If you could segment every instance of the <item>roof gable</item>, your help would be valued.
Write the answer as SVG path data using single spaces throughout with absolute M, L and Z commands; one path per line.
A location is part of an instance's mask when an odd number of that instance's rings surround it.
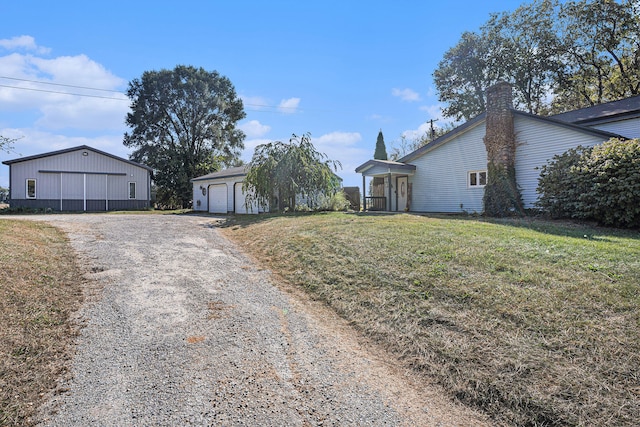
M 375 168 L 381 168 L 387 170 L 398 172 L 410 172 L 415 171 L 416 167 L 413 165 L 405 164 L 405 163 L 387 160 L 382 160 L 374 159 L 368 161 L 361 165 L 356 168 L 356 173 L 364 173 L 368 170 Z
M 28 156 L 10 160 L 4 161 L 1 163 L 8 165 L 38 159 L 84 150 L 93 152 L 120 161 L 136 166 L 140 167 L 149 171 L 153 171 L 151 167 L 126 159 L 114 155 L 94 148 L 86 145 L 82 145 L 75 147 L 49 152 L 36 155 Z
M 482 113 L 469 121 L 414 151 L 398 160 L 398 162 L 403 163 L 408 162 L 417 158 L 440 146 L 449 142 L 485 122 L 486 117 L 486 113 Z M 628 139 L 618 134 L 589 127 L 566 122 L 549 117 L 545 117 L 512 109 L 513 114 L 525 117 L 534 120 L 570 129 L 574 131 L 597 136 L 605 138 L 603 139 L 617 138 Z
M 459 126 L 447 133 L 431 141 L 427 144 L 408 154 L 397 161 L 403 163 L 407 162 L 419 157 L 432 150 L 448 142 L 481 124 L 485 121 L 486 113 L 484 112 L 479 115 Z

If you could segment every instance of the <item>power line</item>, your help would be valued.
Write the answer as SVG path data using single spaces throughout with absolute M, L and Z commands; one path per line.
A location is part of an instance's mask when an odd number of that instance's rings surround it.
M 84 94 L 59 91 L 24 87 L 5 85 L 0 84 L 0 87 L 22 90 L 26 90 L 46 93 L 85 97 L 116 100 L 125 101 L 129 101 L 129 99 L 102 96 L 98 95 Z M 4 76 L 0 76 L 1 79 L 5 79 L 32 83 L 56 86 L 80 89 L 116 93 L 126 95 L 126 93 L 121 91 L 97 88 L 65 84 L 48 82 L 36 80 L 17 78 Z M 261 108 L 269 108 L 277 110 L 290 110 L 294 111 L 299 109 L 296 107 L 287 107 L 270 105 L 242 103 L 244 106 L 260 108 L 259 109 L 250 110 L 256 112 L 262 112 Z
M 32 91 L 48 93 L 74 96 L 96 98 L 107 99 L 123 101 L 128 101 L 128 99 L 119 98 L 102 96 L 98 95 L 82 94 L 66 92 L 57 91 L 41 89 L 21 87 L 5 85 L 0 84 L 0 87 L 15 89 Z M 115 92 L 117 91 L 112 91 Z
M 49 82 L 21 78 L 17 78 L 5 76 L 0 76 L 0 78 L 5 79 L 26 82 L 35 83 L 48 85 L 75 88 L 91 90 L 125 94 L 125 92 L 114 90 L 97 88 L 65 84 Z

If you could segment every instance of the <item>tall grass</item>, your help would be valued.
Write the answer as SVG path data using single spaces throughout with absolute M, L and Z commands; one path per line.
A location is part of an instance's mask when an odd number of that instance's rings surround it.
M 455 398 L 486 411 L 499 423 L 528 426 L 546 425 L 637 425 L 640 415 L 640 234 L 565 223 L 523 220 L 484 221 L 465 218 L 392 215 L 318 214 L 303 216 L 240 218 L 230 221 L 223 231 L 287 280 L 323 300 L 363 332 L 393 350 L 401 361 L 441 383 Z

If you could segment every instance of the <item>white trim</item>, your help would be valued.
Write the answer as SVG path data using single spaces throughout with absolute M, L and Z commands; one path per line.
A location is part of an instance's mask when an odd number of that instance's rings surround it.
M 487 171 L 485 170 L 473 170 L 467 172 L 467 188 L 474 189 L 479 188 L 483 188 L 486 186 L 487 178 Z M 471 184 L 471 179 L 472 175 L 476 175 L 476 184 Z M 482 183 L 481 174 L 484 174 L 484 184 L 480 184 L 481 181 Z
M 25 195 L 27 199 L 37 199 L 37 182 L 35 178 L 27 178 L 25 181 L 25 186 L 26 184 L 25 191 Z M 34 195 L 32 196 L 29 195 L 29 181 L 33 181 L 33 183 Z
M 132 181 L 129 181 L 128 184 L 128 196 L 129 200 L 133 200 L 137 199 L 137 189 L 136 182 Z M 134 186 L 134 197 L 131 197 L 131 184 L 135 185 Z

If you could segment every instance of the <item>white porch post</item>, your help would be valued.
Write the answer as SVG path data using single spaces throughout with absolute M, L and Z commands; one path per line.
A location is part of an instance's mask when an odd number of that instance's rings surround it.
M 392 175 L 390 170 L 389 169 L 388 176 L 388 211 L 392 211 Z
M 367 207 L 366 206 L 366 178 L 364 174 L 364 172 L 362 176 L 363 200 L 363 211 L 366 211 Z

